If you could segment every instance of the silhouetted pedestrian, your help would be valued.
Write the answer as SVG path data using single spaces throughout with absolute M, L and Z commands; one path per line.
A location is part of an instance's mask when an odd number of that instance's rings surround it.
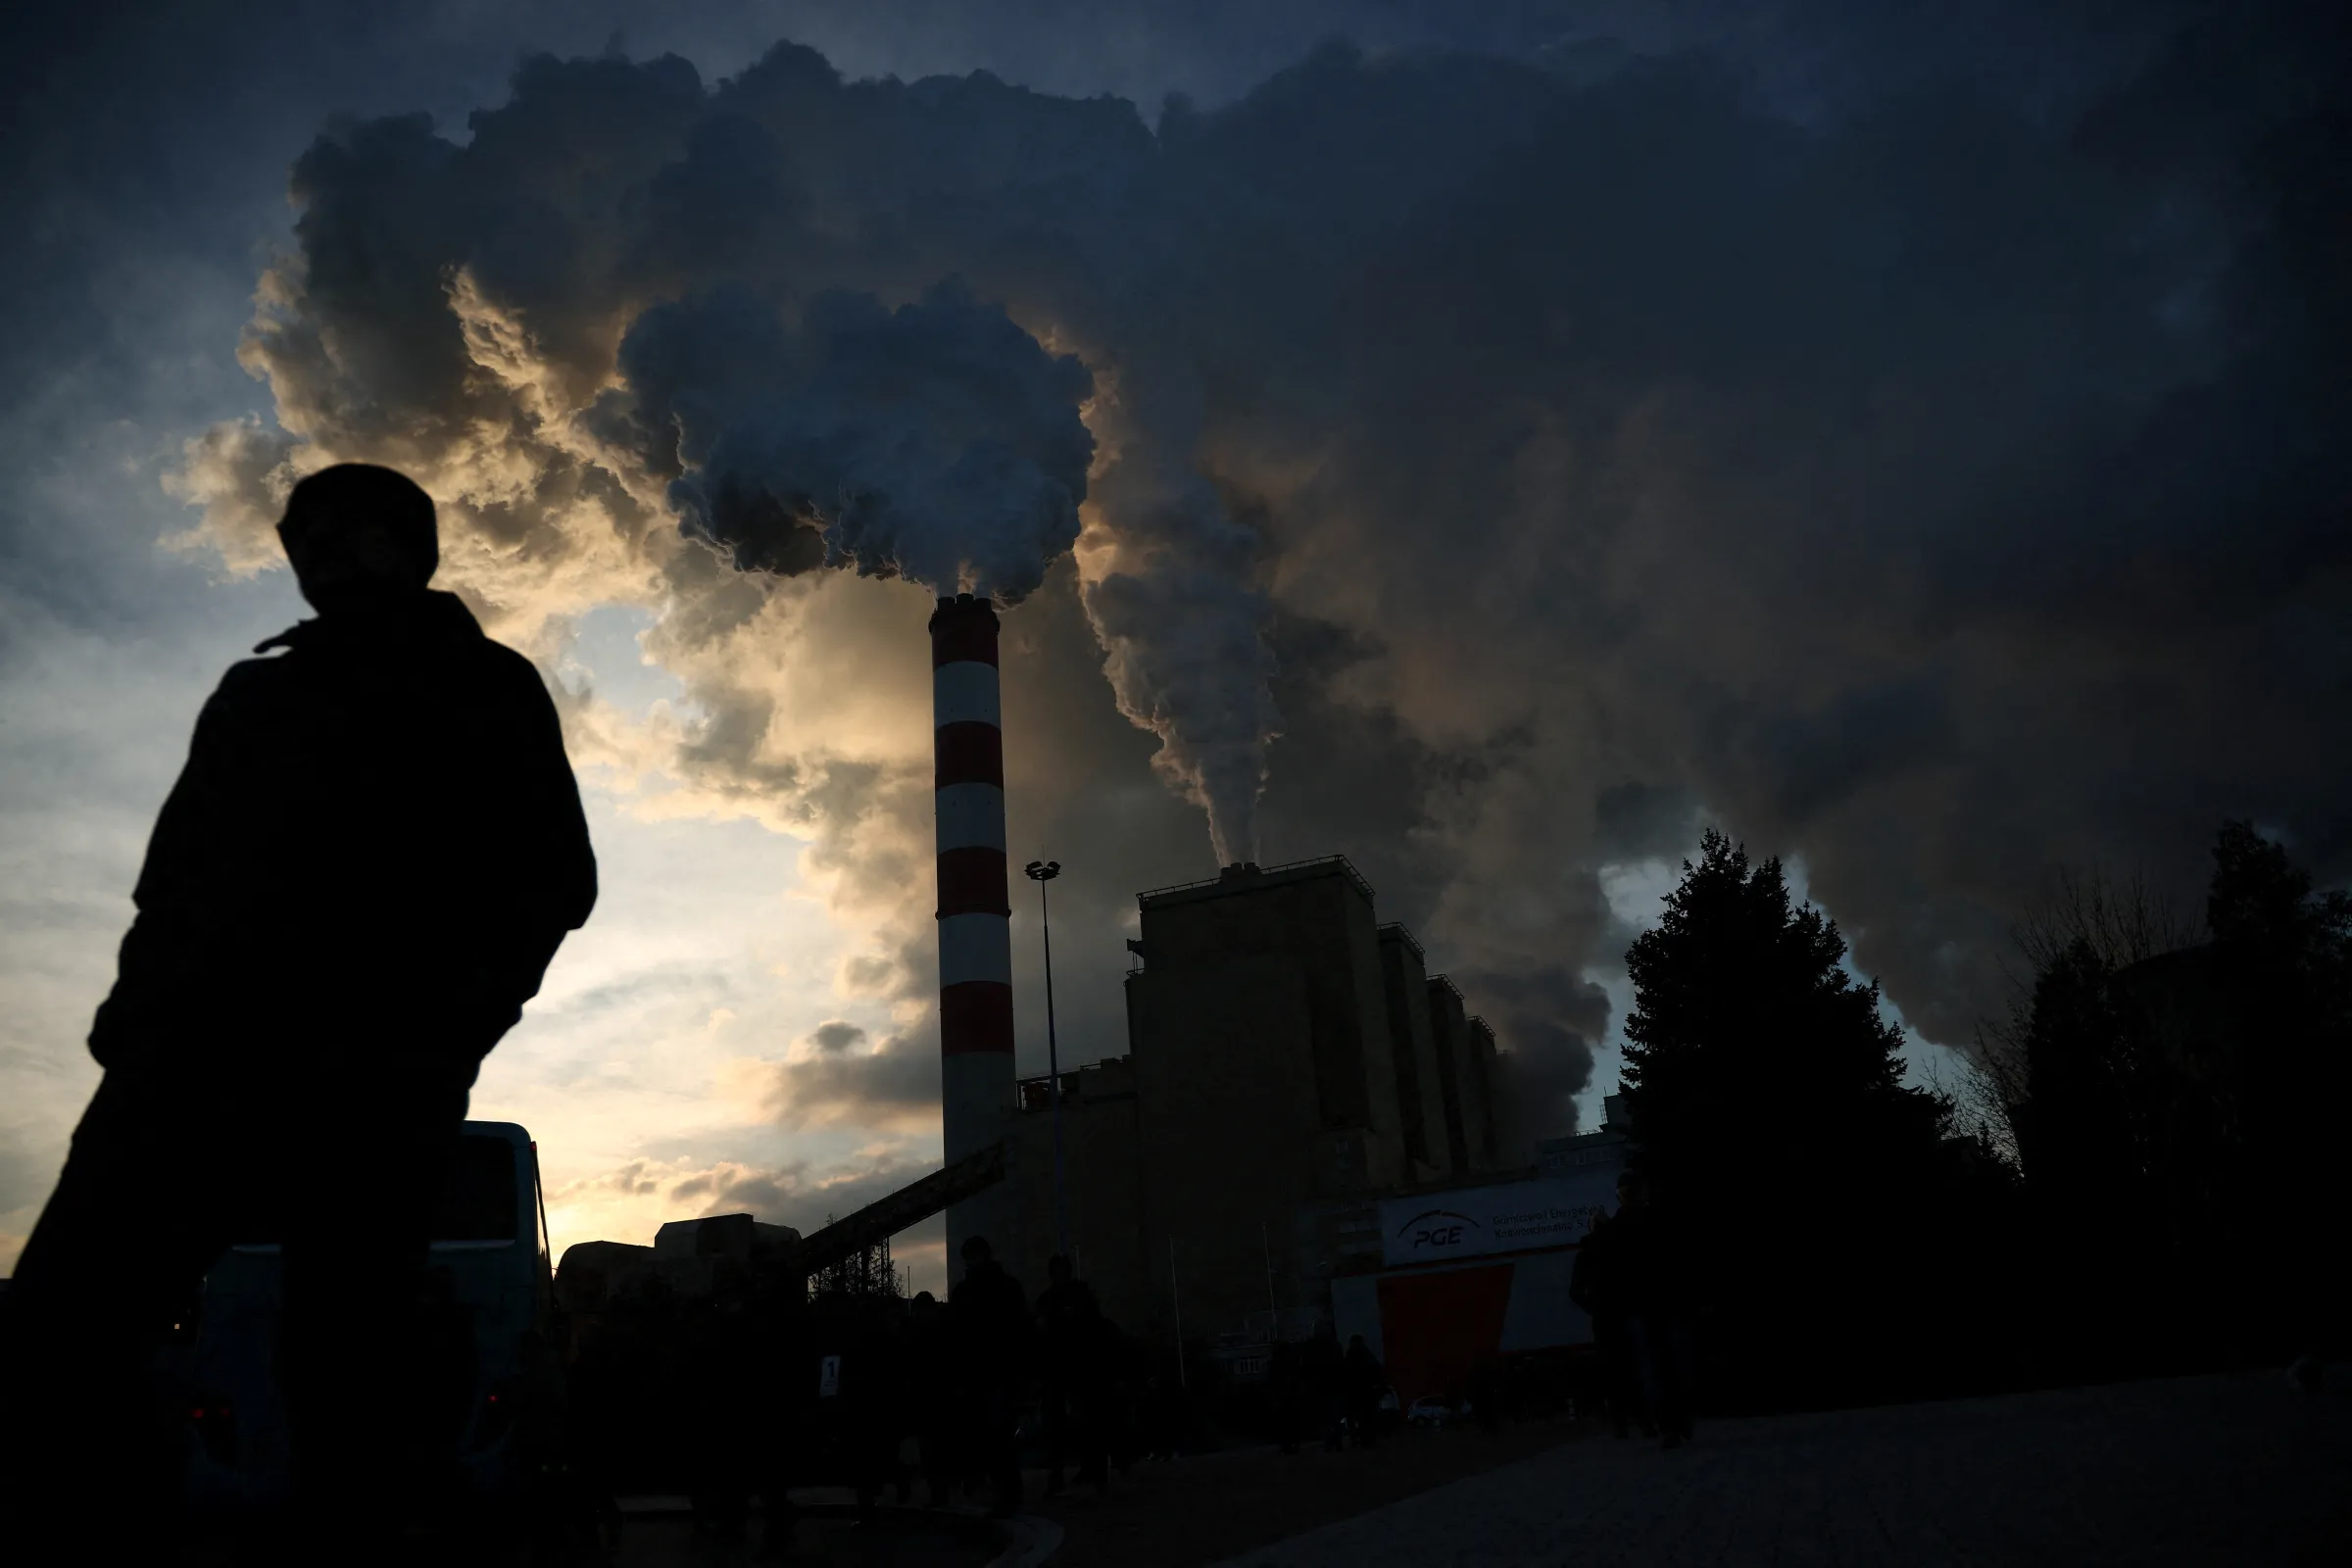
M 459 1298 L 453 1270 L 443 1266 L 428 1270 L 417 1312 L 406 1376 L 397 1381 L 402 1396 L 390 1402 L 383 1418 L 408 1421 L 409 1469 L 429 1510 L 445 1515 L 456 1510 L 464 1483 L 459 1468 L 460 1449 L 475 1412 L 481 1365 L 480 1348 L 470 1309 Z M 384 1347 L 387 1359 L 398 1363 L 400 1347 Z
M 1503 1370 L 1498 1358 L 1486 1358 L 1478 1362 L 1470 1372 L 1465 1393 L 1470 1411 L 1482 1431 L 1492 1435 L 1500 1434 L 1505 1404 Z
M 894 1476 L 902 1425 L 902 1367 L 886 1315 L 893 1303 L 884 1298 L 832 1291 L 811 1301 L 818 1425 L 830 1443 L 837 1471 L 854 1489 L 861 1523 L 874 1520 L 881 1492 Z
M 1611 1242 L 1623 1291 L 1629 1350 L 1642 1388 L 1645 1404 L 1666 1447 L 1680 1447 L 1693 1433 L 1694 1365 L 1692 1262 L 1686 1240 L 1671 1214 L 1653 1205 L 1645 1179 L 1630 1171 L 1618 1183 L 1620 1209 L 1611 1223 Z
M 811 1460 L 808 1438 L 815 1425 L 814 1408 L 819 1400 L 814 1330 L 805 1281 L 797 1275 L 761 1277 L 753 1297 L 756 1345 L 750 1388 L 758 1414 L 753 1445 L 754 1485 L 764 1514 L 760 1551 L 766 1559 L 789 1555 L 795 1548 L 798 1513 L 788 1489 L 807 1474 Z
M 1112 1470 L 1122 1477 L 1152 1449 L 1147 1408 L 1152 1377 L 1152 1355 L 1142 1341 L 1121 1330 L 1106 1317 L 1101 1328 L 1103 1380 L 1103 1420 L 1105 1445 Z
M 1298 1452 L 1311 1421 L 1311 1396 L 1307 1386 L 1306 1348 L 1298 1343 L 1283 1342 L 1270 1348 L 1267 1382 L 1270 1423 L 1273 1437 L 1284 1454 Z
M 928 1498 L 934 1508 L 949 1503 L 952 1487 L 961 1481 L 965 1463 L 959 1450 L 956 1418 L 959 1400 L 946 1310 L 930 1291 L 919 1292 L 908 1304 L 904 1355 L 906 1369 L 904 1387 Z
M 1103 1320 L 1092 1288 L 1075 1278 L 1068 1258 L 1057 1255 L 1049 1260 L 1050 1285 L 1038 1298 L 1044 1436 L 1049 1469 L 1047 1492 L 1050 1496 L 1062 1490 L 1065 1466 L 1074 1456 L 1078 1481 L 1099 1487 L 1108 1482 L 1104 1409 Z
M 1646 1421 L 1640 1380 L 1631 1352 L 1623 1272 L 1610 1217 L 1599 1215 L 1579 1247 L 1569 1282 L 1569 1297 L 1592 1318 L 1600 1396 L 1617 1438 L 1628 1439 L 1637 1421 Z
M 594 1333 L 583 1333 L 578 1349 L 564 1375 L 567 1409 L 565 1451 L 578 1490 L 593 1516 L 602 1544 L 608 1552 L 617 1549 L 620 1521 L 617 1496 L 633 1419 L 642 1415 L 628 1347 L 613 1331 L 600 1327 Z
M 694 1317 L 686 1348 L 684 1373 L 689 1435 L 690 1498 L 695 1536 L 729 1544 L 744 1540 L 751 1494 L 761 1480 L 759 1448 L 761 1425 L 778 1417 L 758 1396 L 760 1360 L 765 1348 L 754 1310 L 751 1283 L 731 1272 L 731 1260 L 721 1260 L 714 1297 Z
M 1347 1416 L 1345 1353 L 1329 1321 L 1319 1321 L 1302 1353 L 1302 1376 L 1313 1426 L 1321 1433 L 1325 1451 L 1338 1452 L 1344 1447 Z
M 345 464 L 295 485 L 279 529 L 302 592 L 318 612 L 231 668 L 198 719 L 187 762 L 159 817 L 133 897 L 137 911 L 88 1043 L 106 1074 L 74 1136 L 66 1167 L 17 1265 L 4 1374 L 27 1448 L 0 1462 L 8 1484 L 32 1488 L 56 1517 L 90 1477 L 129 1477 L 136 1492 L 162 1482 L 145 1380 L 148 1355 L 229 1241 L 282 1241 L 281 1376 L 297 1498 L 339 1531 L 372 1528 L 407 1495 L 401 1439 L 381 1400 L 382 1370 L 411 1337 L 432 1220 L 480 1059 L 516 1020 L 564 935 L 586 919 L 595 898 L 595 865 L 553 703 L 531 663 L 486 637 L 458 597 L 426 588 L 439 561 L 434 504 L 391 469 Z M 81 1513 L 100 1522 L 153 1519 L 116 1481 Z
M 952 1288 L 949 1311 L 952 1344 L 971 1465 L 991 1483 L 993 1513 L 1004 1516 L 1018 1511 L 1024 1494 L 1016 1445 L 1019 1393 L 1030 1350 L 1029 1317 L 1025 1296 L 1017 1282 L 994 1258 L 988 1241 L 977 1236 L 966 1239 L 960 1250 L 966 1275 Z
M 1344 1398 L 1348 1420 L 1357 1447 L 1368 1448 L 1377 1446 L 1382 1397 L 1388 1392 L 1384 1369 L 1362 1335 L 1351 1335 L 1345 1356 L 1343 1376 Z

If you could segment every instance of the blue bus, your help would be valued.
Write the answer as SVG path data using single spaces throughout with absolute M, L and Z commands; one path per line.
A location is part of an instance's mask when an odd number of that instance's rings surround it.
M 550 1354 L 553 1286 L 535 1144 L 519 1124 L 468 1120 L 463 1127 L 452 1180 L 435 1216 L 427 1288 L 444 1322 L 458 1324 L 470 1342 L 471 1387 L 459 1444 L 462 1485 L 476 1496 L 504 1495 L 522 1482 L 519 1435 L 526 1391 Z M 274 1374 L 281 1298 L 280 1247 L 271 1243 L 234 1245 L 206 1277 L 197 1321 L 177 1380 L 187 1392 L 187 1495 L 199 1513 L 242 1513 L 273 1507 L 287 1491 L 286 1423 Z

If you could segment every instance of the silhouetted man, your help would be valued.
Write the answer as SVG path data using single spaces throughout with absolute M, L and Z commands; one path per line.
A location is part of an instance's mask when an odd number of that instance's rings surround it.
M 1692 1436 L 1694 1360 L 1692 1263 L 1683 1232 L 1651 1200 L 1646 1180 L 1630 1171 L 1618 1183 L 1620 1209 L 1610 1224 L 1609 1242 L 1622 1293 L 1629 1350 L 1642 1385 L 1646 1406 L 1666 1447 L 1679 1447 Z
M 1050 1283 L 1036 1302 L 1042 1353 L 1044 1434 L 1049 1469 L 1047 1492 L 1050 1496 L 1062 1491 L 1065 1465 L 1074 1452 L 1079 1482 L 1099 1487 L 1107 1483 L 1107 1452 L 1102 1392 L 1102 1316 L 1091 1286 L 1075 1278 L 1069 1259 L 1057 1254 L 1049 1260 Z
M 1345 1354 L 1331 1322 L 1320 1320 L 1302 1354 L 1303 1376 L 1315 1422 L 1322 1434 L 1325 1452 L 1341 1452 L 1346 1434 Z
M 952 1287 L 949 1311 L 971 1465 L 987 1474 L 993 1491 L 993 1511 L 1001 1516 L 1017 1512 L 1023 1496 L 1015 1437 L 1018 1397 L 1029 1351 L 1029 1319 L 1024 1294 L 1016 1281 L 995 1260 L 988 1241 L 970 1236 L 960 1249 L 966 1276 Z
M 1625 1280 L 1610 1217 L 1598 1215 L 1578 1249 L 1569 1283 L 1570 1298 L 1591 1317 L 1601 1392 L 1617 1439 L 1626 1439 L 1642 1407 L 1640 1378 L 1633 1364 L 1625 1293 Z
M 956 1374 L 945 1308 L 929 1291 L 918 1293 L 909 1303 L 905 1341 L 906 1380 L 909 1409 L 930 1504 L 936 1508 L 950 1502 L 950 1485 L 959 1477 L 964 1462 L 957 1444 Z
M 530 662 L 487 638 L 458 597 L 426 588 L 439 561 L 434 504 L 413 481 L 383 467 L 345 464 L 297 483 L 278 529 L 304 596 L 318 612 L 230 669 L 200 714 L 186 764 L 161 812 L 133 897 L 138 909 L 88 1042 L 105 1074 L 20 1263 L 9 1304 L 9 1372 L 32 1451 L 7 1466 L 10 1482 L 44 1488 L 49 1521 L 74 1484 L 112 1472 L 134 1483 L 158 1481 L 143 1372 L 155 1337 L 191 1306 L 211 1263 L 231 1241 L 283 1242 L 283 1314 L 279 1359 L 296 1496 L 357 1545 L 386 1532 L 406 1436 L 390 1427 L 377 1371 L 397 1366 L 413 1341 L 432 1219 L 479 1062 L 519 1015 L 565 934 L 585 921 L 595 899 L 595 863 L 553 704 Z M 152 1517 L 115 1492 L 97 1519 Z
M 760 1478 L 754 1455 L 757 1425 L 764 1418 L 754 1391 L 760 1339 L 754 1314 L 752 1283 L 730 1259 L 720 1258 L 714 1267 L 711 1298 L 695 1304 L 681 1361 L 690 1445 L 685 1455 L 690 1475 L 689 1494 L 694 1538 L 735 1544 L 744 1539 L 751 1494 Z
M 1381 1401 L 1387 1391 L 1385 1370 L 1361 1334 L 1351 1336 L 1344 1360 L 1343 1376 L 1347 1415 L 1356 1447 L 1369 1449 L 1377 1445 Z

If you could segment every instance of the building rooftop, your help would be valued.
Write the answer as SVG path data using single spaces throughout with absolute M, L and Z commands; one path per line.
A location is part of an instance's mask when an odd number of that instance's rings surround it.
M 1375 900 L 1372 887 L 1345 857 L 1336 855 L 1264 867 L 1250 861 L 1226 867 L 1216 877 L 1150 890 L 1139 895 L 1139 906 L 1150 907 L 1192 903 L 1260 891 L 1267 887 L 1330 876 L 1345 877 L 1369 904 Z
M 1134 1077 L 1130 1057 L 1122 1055 L 1064 1069 L 1060 1075 L 1062 1097 L 1065 1102 L 1090 1102 L 1133 1098 L 1135 1093 Z M 1054 1078 L 1050 1073 L 1018 1079 L 1016 1085 L 1018 1108 L 1024 1112 L 1048 1110 L 1052 1108 Z

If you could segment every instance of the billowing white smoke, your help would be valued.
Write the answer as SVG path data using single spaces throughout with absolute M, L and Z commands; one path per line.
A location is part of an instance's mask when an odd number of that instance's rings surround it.
M 892 312 L 869 294 L 833 290 L 809 301 L 793 327 L 775 306 L 736 287 L 647 310 L 630 328 L 618 355 L 628 392 L 609 395 L 603 411 L 654 473 L 676 473 L 668 492 L 688 529 L 729 549 L 738 567 L 789 574 L 818 566 L 855 568 L 861 575 L 906 577 L 942 592 L 978 591 L 1015 602 L 1040 586 L 1046 566 L 1076 540 L 1094 440 L 1079 415 L 1093 380 L 1076 357 L 1051 354 L 996 307 L 952 281 Z
M 1266 687 L 1274 666 L 1263 633 L 1271 608 L 1250 582 L 1257 538 L 1228 516 L 1217 495 L 1182 453 L 1166 448 L 1163 427 L 1134 417 L 1132 396 L 1107 400 L 1095 416 L 1115 455 L 1097 479 L 1100 506 L 1120 521 L 1086 551 L 1083 602 L 1106 654 L 1106 670 L 1123 714 L 1162 742 L 1153 765 L 1170 784 L 1207 812 L 1213 851 L 1220 865 L 1257 858 L 1256 808 L 1279 716 Z

